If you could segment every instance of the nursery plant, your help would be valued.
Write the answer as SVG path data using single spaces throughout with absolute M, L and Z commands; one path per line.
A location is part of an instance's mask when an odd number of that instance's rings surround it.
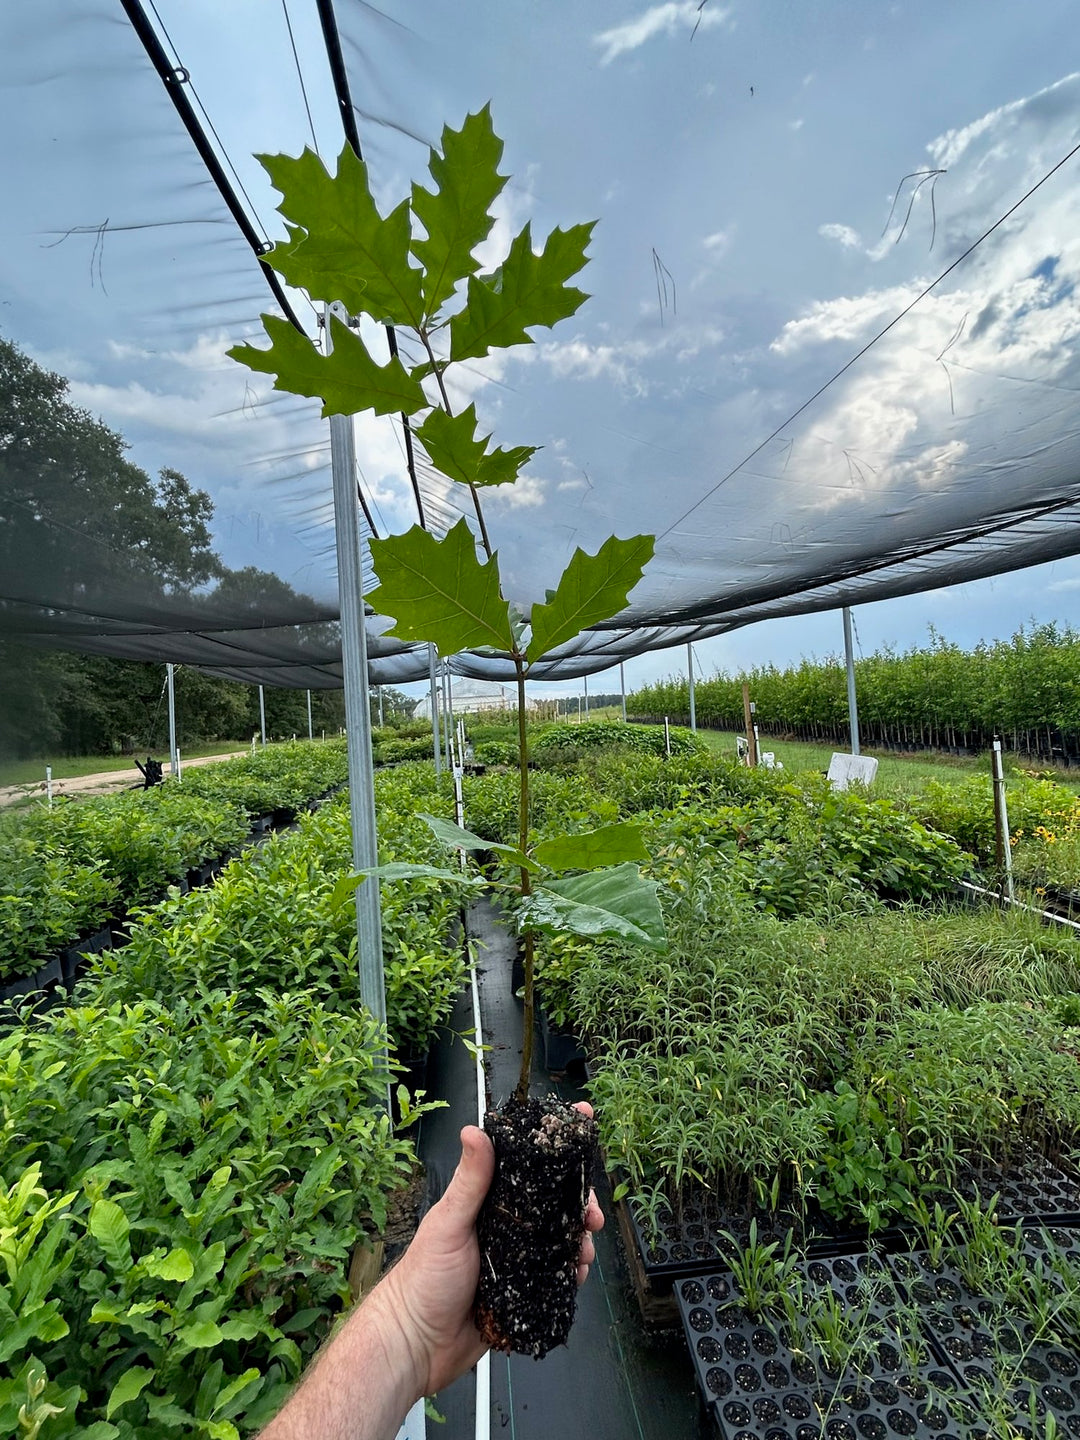
M 481 491 L 514 482 L 536 452 L 533 446 L 497 448 L 480 432 L 474 404 L 453 412 L 446 376 L 455 365 L 533 341 L 528 331 L 573 316 L 587 296 L 569 281 L 584 268 L 592 223 L 553 230 L 538 253 L 528 223 L 515 235 L 500 266 L 483 274 L 475 252 L 493 229 L 493 207 L 508 178 L 498 172 L 502 148 L 487 107 L 442 134 L 442 148 L 430 154 L 431 190 L 419 184 L 384 218 L 373 200 L 365 164 L 346 146 L 333 176 L 316 155 L 261 157 L 282 201 L 289 236 L 265 257 L 289 284 L 306 290 L 310 298 L 407 334 L 410 339 L 379 365 L 359 330 L 328 313 L 332 353 L 322 354 L 284 319 L 263 316 L 270 349 L 241 346 L 230 352 L 238 361 L 275 376 L 275 388 L 323 400 L 323 414 L 403 414 L 437 472 L 469 490 L 482 554 L 465 518 L 439 538 L 420 526 L 369 544 L 379 587 L 366 597 L 376 612 L 394 620 L 390 635 L 451 655 L 467 649 L 495 652 L 510 660 L 517 684 L 518 842 L 494 847 L 516 873 L 511 902 L 525 953 L 525 1038 L 520 1079 L 512 1098 L 484 1121 L 496 1151 L 496 1177 L 478 1225 L 483 1256 L 476 1311 L 479 1330 L 492 1346 L 540 1356 L 567 1338 L 574 1312 L 576 1264 L 597 1137 L 593 1121 L 553 1098 L 530 1099 L 535 936 L 543 931 L 614 937 L 662 950 L 665 936 L 654 882 L 643 880 L 638 863 L 648 858 L 638 827 L 621 824 L 529 844 L 530 801 L 525 697 L 528 675 L 540 659 L 622 609 L 653 553 L 653 536 L 608 537 L 593 556 L 578 548 L 554 587 L 526 618 L 509 600 L 482 509 Z M 435 816 L 428 819 L 436 836 L 451 847 L 473 852 L 491 848 L 482 838 Z M 366 872 L 387 880 L 454 872 L 400 864 Z M 555 1232 L 538 1231 L 553 1216 Z

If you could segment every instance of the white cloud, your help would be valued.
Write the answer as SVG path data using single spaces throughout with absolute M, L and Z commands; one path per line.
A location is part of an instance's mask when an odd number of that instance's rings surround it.
M 867 331 L 891 318 L 924 287 L 923 282 L 917 281 L 911 284 L 869 291 L 857 296 L 839 297 L 832 300 L 815 302 L 804 315 L 785 324 L 779 335 L 770 345 L 770 350 L 776 354 L 789 355 L 806 345 L 836 340 L 853 341 L 868 337 Z
M 825 238 L 836 240 L 845 248 L 857 248 L 862 244 L 858 232 L 846 225 L 838 223 L 828 223 L 820 226 L 817 233 Z
M 511 485 L 486 488 L 484 492 L 484 505 L 489 508 L 509 510 L 536 508 L 544 504 L 546 498 L 545 491 L 547 481 L 537 475 L 526 473 L 519 476 L 516 482 Z
M 1073 578 L 1053 582 L 1048 585 L 1047 589 L 1052 592 L 1068 592 L 1080 590 L 1080 578 Z
M 789 122 L 789 127 L 792 131 L 797 132 L 804 126 L 804 118 L 801 117 Z
M 945 132 L 930 143 L 927 148 L 935 166 L 947 169 L 956 166 L 976 141 L 991 131 L 998 131 L 998 144 L 1006 133 L 1015 129 L 1018 123 L 1033 115 L 1044 118 L 1063 104 L 1069 106 L 1069 92 L 1080 78 L 1080 72 L 1072 72 L 1049 86 L 1028 96 L 998 107 L 966 125 Z
M 732 231 L 730 226 L 727 230 L 721 230 L 704 237 L 702 243 L 705 249 L 711 252 L 718 252 L 722 253 L 730 247 Z
M 543 343 L 537 347 L 540 359 L 557 379 L 576 377 L 593 380 L 608 378 L 638 398 L 649 394 L 652 383 L 648 371 L 649 363 L 664 356 L 682 362 L 694 359 L 704 350 L 719 346 L 725 337 L 721 326 L 705 323 L 687 323 L 660 331 L 646 339 L 636 339 L 613 343 L 594 344 L 579 334 L 569 341 Z
M 600 63 L 605 66 L 622 55 L 634 51 L 658 35 L 673 35 L 682 31 L 691 34 L 696 26 L 703 30 L 719 27 L 728 20 L 731 11 L 708 0 L 701 5 L 695 0 L 667 0 L 651 7 L 632 20 L 593 36 L 593 43 L 603 49 Z

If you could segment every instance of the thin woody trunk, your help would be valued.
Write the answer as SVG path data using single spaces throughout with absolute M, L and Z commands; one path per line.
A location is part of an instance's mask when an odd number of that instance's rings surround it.
M 534 935 L 527 929 L 524 935 L 524 997 L 522 1067 L 514 1097 L 523 1104 L 528 1095 L 533 1049 L 534 1017 Z M 518 710 L 519 782 L 519 849 L 525 854 L 528 841 L 529 821 L 529 784 L 527 732 L 525 702 L 525 673 L 522 656 L 515 654 Z M 520 869 L 520 888 L 522 897 L 527 898 L 531 892 L 531 877 L 527 868 Z

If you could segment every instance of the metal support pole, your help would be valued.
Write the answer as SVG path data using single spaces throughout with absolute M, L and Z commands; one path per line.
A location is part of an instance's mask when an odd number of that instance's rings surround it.
M 267 742 L 266 733 L 265 706 L 264 687 L 260 683 L 259 690 L 260 724 L 261 742 L 262 746 L 265 747 Z
M 588 720 L 589 709 L 588 698 L 588 687 L 587 676 L 583 676 L 584 692 L 584 713 L 586 721 Z
M 453 718 L 451 684 L 451 678 L 449 662 L 444 662 L 443 673 L 443 700 L 444 704 L 443 715 L 447 770 L 453 772 L 454 767 L 453 752 Z
M 178 767 L 175 698 L 174 664 L 167 662 L 167 692 L 170 760 L 170 775 L 175 779 L 178 775 Z
M 624 662 L 620 662 L 619 666 L 620 678 L 621 706 L 621 713 L 623 724 L 627 721 L 626 693 L 625 684 Z
M 689 705 L 690 727 L 693 733 L 697 731 L 694 667 L 692 644 L 688 642 L 687 647 L 688 674 L 689 684 Z
M 750 767 L 756 767 L 758 762 L 757 729 L 754 719 L 755 707 L 754 703 L 750 700 L 748 683 L 744 682 L 742 686 L 742 691 L 744 710 L 744 721 L 748 749 L 747 754 L 747 762 Z
M 347 738 L 347 748 L 354 868 L 363 869 L 378 865 L 378 856 L 368 684 L 368 670 L 353 417 L 335 415 L 330 417 L 331 454 Z M 386 1026 L 386 1008 L 379 881 L 373 879 L 360 884 L 355 892 L 361 1001 L 380 1024 Z M 389 1111 L 389 1075 L 387 1071 L 386 1106 Z
M 996 839 L 996 855 L 999 873 L 1003 879 L 1007 898 L 1012 903 L 1015 899 L 1013 880 L 1011 847 L 1002 756 L 1002 744 L 999 737 L 994 737 L 992 744 L 992 766 L 994 793 L 994 808 Z
M 860 754 L 860 741 L 854 665 L 851 613 L 850 608 L 845 606 L 843 610 L 843 620 L 850 734 L 851 753 L 856 757 Z
M 383 685 L 377 686 L 378 701 L 379 723 L 381 729 L 384 725 L 384 708 Z
M 670 758 L 671 751 L 670 742 L 670 730 L 669 719 L 666 715 L 664 720 L 665 740 L 665 750 L 666 756 Z
M 429 644 L 429 671 L 431 714 L 433 733 L 433 747 L 435 770 L 436 777 L 441 776 L 442 770 L 441 741 L 439 711 L 439 702 L 436 672 L 436 650 L 434 646 Z
M 307 711 L 308 733 L 309 741 L 313 740 L 312 705 L 311 690 L 307 689 Z
M 48 808 L 53 808 L 53 790 L 52 769 L 51 765 L 46 765 L 46 785 Z

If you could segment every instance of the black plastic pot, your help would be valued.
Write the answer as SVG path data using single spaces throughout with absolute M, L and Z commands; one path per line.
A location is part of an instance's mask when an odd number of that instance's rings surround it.
M 86 967 L 88 957 L 113 947 L 113 938 L 111 926 L 106 925 L 72 945 L 65 948 L 60 957 L 62 979 L 66 982 L 72 981 L 80 971 Z
M 573 1031 L 556 1026 L 549 1018 L 542 1006 L 538 1007 L 541 1035 L 544 1048 L 544 1062 L 549 1073 L 555 1075 L 565 1072 L 572 1066 L 584 1066 L 587 1058 L 586 1053 L 578 1041 Z

